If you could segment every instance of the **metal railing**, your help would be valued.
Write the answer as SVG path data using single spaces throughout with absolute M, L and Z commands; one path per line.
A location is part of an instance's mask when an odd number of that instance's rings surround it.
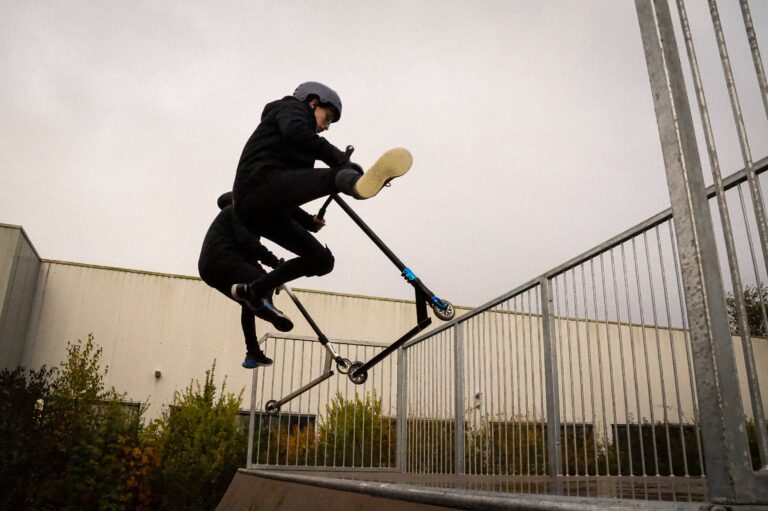
M 670 104 L 656 103 L 673 207 L 590 251 L 404 346 L 408 386 L 415 374 L 427 383 L 408 393 L 407 414 L 419 417 L 421 456 L 409 456 L 404 469 L 414 472 L 579 476 L 709 476 L 709 490 L 715 500 L 734 502 L 765 501 L 766 429 L 758 362 L 768 355 L 764 284 L 766 280 L 765 217 L 758 175 L 768 169 L 768 158 L 753 164 L 729 69 L 715 1 L 709 2 L 746 167 L 725 180 L 720 177 L 713 139 L 706 137 L 715 184 L 705 192 L 683 99 L 685 88 L 675 64 L 671 16 L 664 1 L 637 1 L 655 97 L 670 97 Z M 677 1 L 706 133 L 711 135 L 682 0 Z M 455 374 L 433 373 L 422 361 L 449 351 Z M 747 2 L 741 4 L 756 65 L 760 62 Z M 434 458 L 428 445 L 452 454 L 452 460 Z M 740 215 L 729 218 L 727 204 L 738 204 Z M 707 215 L 711 213 L 719 222 L 716 236 Z M 724 284 L 719 268 L 729 270 Z M 755 238 L 762 244 L 756 254 Z
M 672 207 L 604 243 L 407 344 L 373 371 L 365 387 L 354 387 L 345 379 L 333 379 L 275 417 L 254 414 L 263 401 L 268 371 L 255 371 L 263 381 L 254 383 L 251 466 L 351 467 L 396 470 L 426 476 L 452 475 L 564 479 L 609 476 L 621 482 L 654 475 L 684 481 L 704 477 L 712 502 L 768 504 L 768 433 L 765 414 L 768 378 L 768 315 L 768 229 L 761 187 L 768 158 L 753 162 L 715 0 L 708 3 L 744 163 L 744 169 L 722 179 L 684 1 L 675 0 L 714 184 L 706 190 L 671 13 L 666 0 L 636 0 L 661 140 Z M 768 92 L 748 2 L 739 0 L 767 118 Z M 298 386 L 312 376 L 297 368 L 299 356 L 287 376 L 273 380 Z M 382 347 L 346 345 L 341 350 L 365 349 L 371 352 L 341 354 L 353 360 L 366 359 Z M 307 349 L 307 339 L 280 338 L 284 350 Z M 331 430 L 336 436 L 353 442 L 331 444 Z
M 318 377 L 322 373 L 326 350 L 316 338 L 268 333 L 260 341 L 264 350 L 276 359 L 275 365 L 253 371 L 249 429 L 248 468 L 286 467 L 297 468 L 346 468 L 387 470 L 396 468 L 397 362 L 394 358 L 385 359 L 364 385 L 353 385 L 346 376 L 334 377 L 300 394 L 275 410 L 270 411 L 269 401 L 277 401 Z M 381 351 L 387 345 L 360 341 L 342 341 L 332 340 L 340 356 L 352 360 L 367 360 Z

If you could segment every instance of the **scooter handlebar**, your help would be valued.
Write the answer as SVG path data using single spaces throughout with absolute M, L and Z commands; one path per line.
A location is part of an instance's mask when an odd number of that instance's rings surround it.
M 318 219 L 323 219 L 325 215 L 327 209 L 334 195 L 330 195 L 323 204 L 316 215 Z M 354 151 L 354 147 L 351 145 L 347 145 L 345 151 L 346 161 L 348 162 L 351 156 Z

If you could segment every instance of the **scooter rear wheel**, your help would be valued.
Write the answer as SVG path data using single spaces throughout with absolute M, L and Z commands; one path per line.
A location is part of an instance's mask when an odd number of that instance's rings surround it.
M 441 309 L 440 307 L 433 303 L 431 305 L 433 311 L 437 318 L 443 321 L 448 321 L 452 320 L 455 316 L 455 310 L 452 304 L 445 300 L 441 301 L 447 306 Z
M 348 359 L 344 358 L 343 360 L 342 358 L 343 364 L 338 362 L 337 362 L 336 366 L 337 370 L 340 374 L 348 374 L 350 368 L 352 364 L 352 362 Z

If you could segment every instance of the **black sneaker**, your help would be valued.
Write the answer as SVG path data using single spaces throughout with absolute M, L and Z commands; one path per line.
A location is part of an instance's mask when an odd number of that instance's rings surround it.
M 252 369 L 258 367 L 264 367 L 273 365 L 273 360 L 267 357 L 263 352 L 260 351 L 255 353 L 247 352 L 244 361 L 242 362 L 242 366 L 247 369 Z
M 263 305 L 259 309 L 255 310 L 255 315 L 260 318 L 271 323 L 276 329 L 282 332 L 287 332 L 293 329 L 294 326 L 291 320 L 281 311 L 274 306 L 271 299 L 266 299 L 262 298 L 259 302 Z
M 255 311 L 263 306 L 258 302 L 264 299 L 254 293 L 253 294 L 250 284 L 233 284 L 231 288 L 230 293 L 233 299 L 248 306 L 251 310 Z
M 285 332 L 292 330 L 294 325 L 290 319 L 281 311 L 274 306 L 271 299 L 256 295 L 249 284 L 234 284 L 231 288 L 231 296 L 237 301 L 246 305 L 254 312 L 256 316 L 271 323 L 278 331 Z

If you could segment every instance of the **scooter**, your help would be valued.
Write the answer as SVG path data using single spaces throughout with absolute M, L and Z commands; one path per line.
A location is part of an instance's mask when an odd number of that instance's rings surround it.
M 431 324 L 431 319 L 427 314 L 427 304 L 431 307 L 436 317 L 444 321 L 449 321 L 455 317 L 455 309 L 451 303 L 438 297 L 410 270 L 354 211 L 343 199 L 336 194 L 332 194 L 324 203 L 317 214 L 318 218 L 323 219 L 331 200 L 336 202 L 400 271 L 403 278 L 414 287 L 417 316 L 417 325 L 367 362 L 354 361 L 348 369 L 348 376 L 354 384 L 363 384 L 367 379 L 369 370 Z M 347 156 L 351 155 L 354 150 L 353 146 L 347 146 L 346 151 Z
M 335 360 L 337 371 L 341 374 L 347 374 L 352 364 L 350 360 L 342 357 L 335 350 L 325 335 L 316 323 L 303 305 L 290 288 L 284 284 L 281 289 L 286 292 L 297 307 L 317 336 L 319 342 L 327 351 L 323 372 L 320 376 L 282 398 L 278 400 L 270 400 L 265 403 L 265 411 L 270 415 L 274 415 L 278 414 L 282 406 L 292 400 L 328 379 L 333 375 L 332 364 Z

